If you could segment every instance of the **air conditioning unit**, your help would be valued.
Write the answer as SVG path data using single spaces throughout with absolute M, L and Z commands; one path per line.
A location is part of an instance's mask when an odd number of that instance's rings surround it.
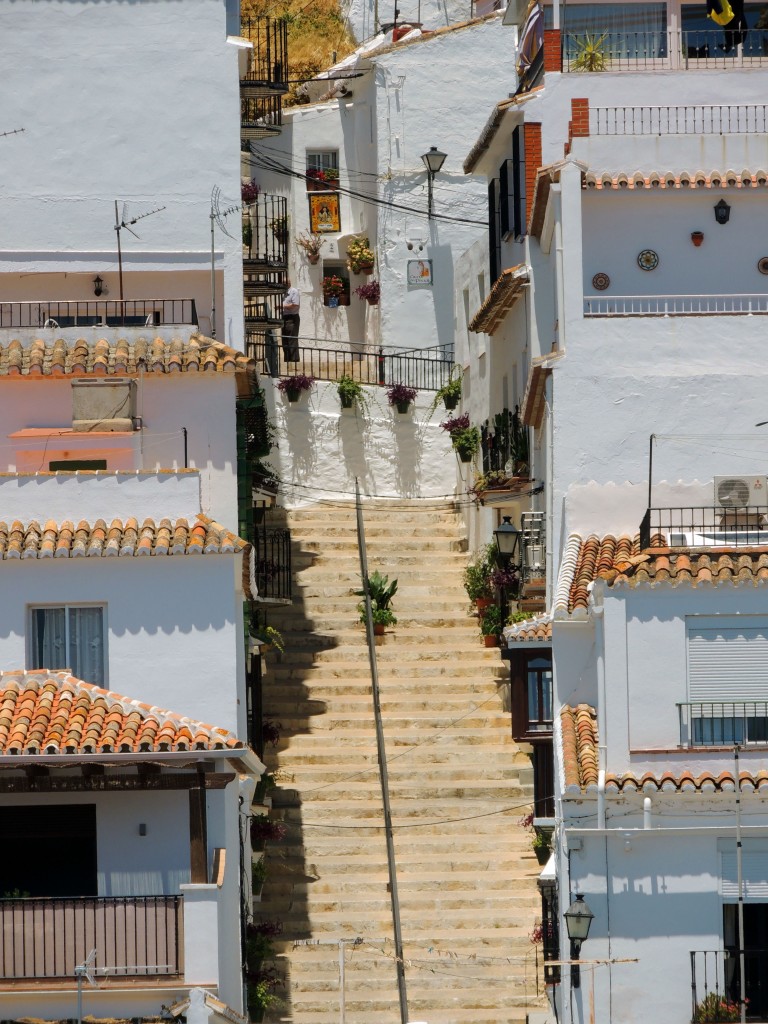
M 727 509 L 733 509 L 760 506 L 768 506 L 768 478 L 764 476 L 740 477 L 733 476 L 729 477 L 714 477 L 714 498 L 716 506 Z

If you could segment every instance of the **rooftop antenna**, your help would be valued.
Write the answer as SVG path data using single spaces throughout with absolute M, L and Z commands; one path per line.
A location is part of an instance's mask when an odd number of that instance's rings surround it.
M 118 266 L 119 274 L 119 296 L 121 303 L 124 297 L 123 288 L 122 258 L 121 245 L 121 229 L 125 228 L 138 239 L 137 233 L 131 230 L 131 226 L 140 220 L 167 209 L 165 206 L 158 207 L 130 219 L 126 222 L 127 204 L 123 202 L 122 216 L 118 212 L 118 200 L 115 200 L 115 229 L 117 236 Z
M 77 1024 L 82 1024 L 82 993 L 83 979 L 87 980 L 92 987 L 97 987 L 94 972 L 94 963 L 96 958 L 97 952 L 96 948 L 93 948 L 84 961 L 80 964 L 75 966 L 74 972 L 77 982 Z
M 3 138 L 22 133 L 26 130 L 23 128 L 17 128 L 19 129 L 10 130 L 0 133 L 0 138 Z
M 234 238 L 226 228 L 226 217 L 243 209 L 242 204 L 233 204 L 223 210 L 221 206 L 223 196 L 221 190 L 217 185 L 212 188 L 211 199 L 210 220 L 211 242 L 211 336 L 216 339 L 216 297 L 215 274 L 215 224 L 228 238 Z

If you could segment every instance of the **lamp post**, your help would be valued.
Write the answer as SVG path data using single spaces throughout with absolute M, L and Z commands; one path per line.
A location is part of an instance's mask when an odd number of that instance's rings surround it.
M 435 146 L 431 146 L 428 152 L 420 157 L 427 170 L 428 198 L 428 218 L 432 219 L 433 209 L 433 181 L 435 176 L 441 169 L 448 155 L 440 151 Z
M 584 901 L 584 894 L 576 894 L 575 898 L 564 915 L 571 948 L 570 959 L 578 962 L 582 944 L 587 938 L 594 915 L 589 907 Z M 571 966 L 571 982 L 572 988 L 580 988 L 580 965 L 574 962 Z
M 503 522 L 493 531 L 503 568 L 518 567 L 518 555 L 522 534 L 520 530 L 512 523 L 510 516 L 503 516 Z M 501 610 L 502 624 L 506 623 L 507 611 L 506 586 L 501 586 Z

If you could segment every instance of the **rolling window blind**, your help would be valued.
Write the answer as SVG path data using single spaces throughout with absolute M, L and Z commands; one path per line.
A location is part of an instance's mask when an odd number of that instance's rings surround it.
M 768 625 L 688 625 L 688 639 L 689 700 L 693 702 L 743 700 L 768 700 Z

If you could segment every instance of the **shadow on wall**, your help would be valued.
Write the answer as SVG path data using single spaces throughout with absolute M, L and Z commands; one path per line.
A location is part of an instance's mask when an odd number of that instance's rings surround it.
M 356 407 L 351 410 L 342 411 L 338 423 L 338 431 L 344 467 L 347 475 L 348 489 L 353 492 L 357 478 L 362 493 L 376 493 L 376 479 L 365 451 L 365 435 L 368 425 L 366 415 Z
M 395 448 L 393 452 L 395 476 L 398 492 L 407 498 L 419 497 L 421 478 L 420 470 L 423 453 L 423 427 L 414 417 L 412 406 L 407 413 L 401 414 L 393 408 L 391 411 Z

